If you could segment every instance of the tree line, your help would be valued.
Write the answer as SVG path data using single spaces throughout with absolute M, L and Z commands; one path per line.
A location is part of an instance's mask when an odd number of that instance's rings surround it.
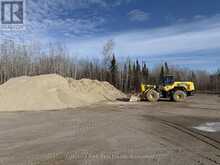
M 184 69 L 169 65 L 168 61 L 153 68 L 149 68 L 147 63 L 143 61 L 127 59 L 125 62 L 118 62 L 117 57 L 114 53 L 113 49 L 114 47 L 114 42 L 110 40 L 103 46 L 102 59 L 80 59 L 69 55 L 65 47 L 60 44 L 52 44 L 48 45 L 48 49 L 44 50 L 38 43 L 33 43 L 29 45 L 21 44 L 15 44 L 15 42 L 10 40 L 6 40 L 0 43 L 0 83 L 2 84 L 11 78 L 25 75 L 30 76 L 55 73 L 59 74 L 65 77 L 71 77 L 75 79 L 80 79 L 84 78 L 95 79 L 102 81 L 107 81 L 119 89 L 127 93 L 132 92 L 138 92 L 140 87 L 140 83 L 159 84 L 162 78 L 167 75 L 173 75 L 177 81 L 194 81 L 197 89 L 203 91 L 220 91 L 220 70 L 216 71 L 216 73 L 210 73 L 205 71 Z

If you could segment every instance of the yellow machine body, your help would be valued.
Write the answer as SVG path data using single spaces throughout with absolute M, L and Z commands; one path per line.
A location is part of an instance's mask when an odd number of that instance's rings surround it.
M 156 101 L 160 98 L 169 98 L 175 101 L 182 101 L 184 100 L 186 96 L 190 96 L 194 93 L 195 89 L 195 86 L 193 82 L 183 81 L 184 82 L 178 81 L 173 81 L 172 83 L 164 84 L 158 86 L 154 85 L 150 85 L 142 83 L 141 86 L 141 98 L 145 100 L 146 99 L 152 101 Z
M 167 92 L 176 88 L 182 88 L 185 90 L 183 91 L 190 92 L 191 92 L 195 90 L 195 86 L 193 82 L 174 82 L 173 84 L 169 84 L 162 87 L 162 91 L 163 90 Z
M 193 82 L 173 82 L 175 83 L 164 85 L 166 86 L 160 86 L 160 89 L 164 91 L 168 92 L 176 88 L 180 88 L 185 89 L 183 90 L 187 92 L 191 92 L 195 91 L 195 86 Z M 155 89 L 156 87 L 156 85 L 151 85 L 143 84 L 142 82 L 141 87 L 141 92 L 143 93 L 151 89 Z

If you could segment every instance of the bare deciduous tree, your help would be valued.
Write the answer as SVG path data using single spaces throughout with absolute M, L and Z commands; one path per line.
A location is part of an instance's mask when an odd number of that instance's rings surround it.
M 0 83 L 2 84 L 11 78 L 25 75 L 32 76 L 42 74 L 56 73 L 66 77 L 72 77 L 76 79 L 86 78 L 95 79 L 103 81 L 109 81 L 117 87 L 125 92 L 137 91 L 140 84 L 142 82 L 150 84 L 154 84 L 158 83 L 161 76 L 161 68 L 163 68 L 164 75 L 165 74 L 175 75 L 176 80 L 185 81 L 192 81 L 196 83 L 197 90 L 206 91 L 220 92 L 220 70 L 216 71 L 216 73 L 211 73 L 204 71 L 194 71 L 187 69 L 183 69 L 171 66 L 167 63 L 159 65 L 153 68 L 147 68 L 147 64 L 143 62 L 141 66 L 139 61 L 133 61 L 129 59 L 126 62 L 122 63 L 117 62 L 117 73 L 114 65 L 113 69 L 110 64 L 114 64 L 113 57 L 114 42 L 110 39 L 103 48 L 103 61 L 96 59 L 92 60 L 84 59 L 79 59 L 74 56 L 69 56 L 69 55 L 65 46 L 59 43 L 53 44 L 49 44 L 48 51 L 43 51 L 39 42 L 34 42 L 30 45 L 15 44 L 15 42 L 8 40 L 0 41 Z M 114 79 L 111 78 L 112 74 L 114 75 Z

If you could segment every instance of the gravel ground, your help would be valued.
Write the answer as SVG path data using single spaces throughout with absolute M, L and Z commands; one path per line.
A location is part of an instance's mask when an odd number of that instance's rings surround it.
M 84 164 L 88 165 L 92 164 L 96 165 L 100 164 L 109 165 L 124 165 L 143 164 L 156 165 L 160 164 L 167 165 L 213 165 L 220 164 L 220 132 L 205 132 L 194 129 L 194 127 L 211 122 L 220 122 L 220 97 L 213 95 L 197 95 L 189 98 L 184 103 L 175 103 L 164 100 L 157 103 L 141 102 L 137 103 L 121 102 L 110 102 L 105 104 L 93 105 L 88 107 L 56 111 L 20 112 L 4 112 L 0 113 L 0 165 L 73 165 Z

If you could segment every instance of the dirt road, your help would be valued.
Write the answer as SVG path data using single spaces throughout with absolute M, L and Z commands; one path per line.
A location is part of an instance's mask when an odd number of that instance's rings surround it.
M 143 164 L 156 165 L 160 164 L 165 165 L 213 165 L 220 164 L 220 132 L 205 132 L 192 128 L 208 122 L 220 122 L 220 97 L 211 95 L 198 95 L 188 99 L 185 103 L 175 103 L 167 101 L 162 101 L 158 103 L 154 103 L 142 102 L 138 103 L 118 102 L 97 105 L 76 109 L 57 111 L 6 113 L 0 113 L 0 165 L 59 165 L 92 164 L 96 165 L 101 164 L 109 165 L 126 164 L 124 165 Z

